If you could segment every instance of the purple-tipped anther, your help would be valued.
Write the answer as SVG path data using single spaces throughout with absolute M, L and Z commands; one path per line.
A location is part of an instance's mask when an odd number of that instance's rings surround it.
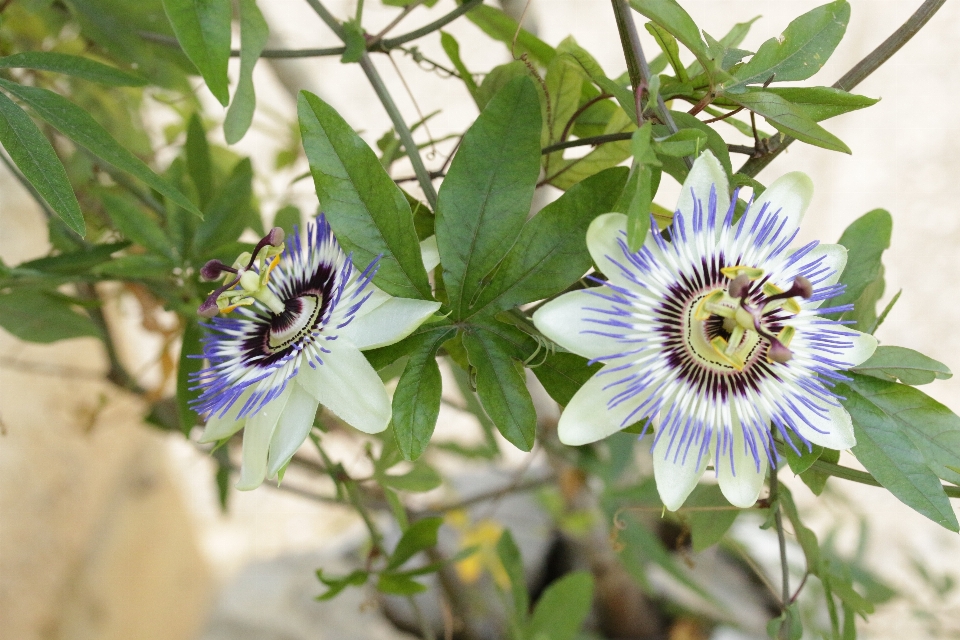
M 219 260 L 214 259 L 209 261 L 201 268 L 200 273 L 201 278 L 206 281 L 214 281 L 219 279 L 225 271 L 226 272 L 236 274 L 237 270 L 225 264 Z
M 791 360 L 793 356 L 791 351 L 776 338 L 769 339 L 770 345 L 767 352 L 767 358 L 772 361 L 783 364 Z
M 813 287 L 810 281 L 806 278 L 802 276 L 798 276 L 789 290 L 769 297 L 766 300 L 767 302 L 780 299 L 791 298 L 797 296 L 808 299 L 813 295 Z
M 219 308 L 217 302 L 217 297 L 218 293 L 214 292 L 202 303 L 198 309 L 198 315 L 204 318 L 210 319 L 219 314 Z
M 747 293 L 750 287 L 750 278 L 745 274 L 742 273 L 735 277 L 730 283 L 728 287 L 728 294 L 734 298 L 743 298 Z

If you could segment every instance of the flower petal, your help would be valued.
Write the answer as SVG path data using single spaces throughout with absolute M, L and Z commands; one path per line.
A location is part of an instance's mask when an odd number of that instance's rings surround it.
M 325 347 L 331 352 L 324 355 L 323 362 L 314 368 L 306 363 L 301 368 L 296 380 L 317 400 L 348 424 L 366 433 L 378 433 L 387 428 L 391 415 L 391 404 L 383 383 L 376 372 L 356 346 L 342 336 L 336 340 L 327 341 Z
M 814 444 L 837 450 L 845 450 L 855 446 L 856 440 L 850 415 L 842 406 L 826 405 L 827 416 L 825 417 L 811 410 L 807 410 L 802 417 L 793 416 L 793 425 L 796 432 L 807 440 Z
M 568 445 L 577 446 L 594 442 L 624 429 L 629 423 L 623 424 L 633 410 L 645 400 L 649 394 L 641 394 L 612 408 L 608 407 L 608 400 L 616 391 L 603 389 L 616 379 L 609 375 L 603 375 L 603 369 L 584 384 L 576 393 L 565 408 L 558 423 L 558 435 L 561 442 Z
M 626 239 L 626 231 L 627 217 L 621 213 L 607 213 L 596 217 L 591 223 L 586 234 L 586 242 L 591 258 L 600 271 L 610 277 L 611 273 L 618 273 L 619 269 L 611 263 L 611 259 L 619 263 L 623 263 L 623 251 L 619 242 Z
M 432 235 L 420 242 L 421 255 L 425 269 L 429 272 L 436 268 L 440 263 L 440 258 L 436 235 Z
M 695 161 L 682 186 L 676 210 L 682 214 L 682 237 L 691 238 L 694 232 L 694 197 L 698 200 L 705 214 L 709 205 L 711 189 L 715 188 L 716 192 L 717 212 L 718 219 L 722 220 L 730 203 L 730 198 L 726 173 L 720 163 L 710 150 L 705 150 Z M 680 222 L 680 218 L 675 217 L 673 223 L 676 228 Z
M 872 356 L 878 345 L 877 339 L 872 335 L 854 330 L 845 328 L 845 332 L 856 334 L 852 337 L 844 337 L 843 340 L 850 340 L 852 344 L 850 347 L 844 350 L 838 359 L 842 360 L 847 363 L 847 367 L 854 367 L 862 363 Z
M 754 505 L 761 491 L 768 466 L 766 455 L 761 450 L 758 464 L 750 450 L 746 446 L 742 428 L 736 420 L 733 429 L 733 468 L 731 468 L 730 456 L 721 454 L 717 472 L 719 484 L 723 494 L 732 505 L 742 508 L 748 508 Z
M 246 418 L 237 419 L 237 416 L 253 392 L 255 385 L 250 385 L 230 407 L 223 417 L 212 415 L 208 417 L 203 432 L 198 442 L 205 443 L 216 442 L 233 435 L 245 426 Z
M 784 175 L 773 182 L 760 196 L 755 199 L 744 214 L 745 218 L 744 225 L 746 229 L 752 228 L 757 217 L 766 205 L 765 217 L 776 213 L 780 219 L 787 217 L 788 221 L 784 226 L 783 235 L 790 236 L 799 226 L 803 216 L 812 199 L 814 189 L 812 181 L 807 175 L 801 172 L 792 172 Z
M 288 384 L 286 389 L 275 399 L 247 418 L 243 436 L 241 476 L 235 488 L 239 490 L 251 490 L 260 486 L 266 477 L 268 450 L 273 433 L 290 397 L 293 385 Z
M 290 397 L 270 441 L 268 454 L 267 473 L 269 477 L 275 476 L 289 461 L 306 439 L 312 427 L 319 402 L 294 379 Z
M 587 358 L 596 358 L 611 355 L 622 351 L 623 347 L 616 337 L 601 334 L 608 333 L 613 334 L 622 333 L 622 329 L 607 327 L 600 323 L 605 319 L 617 317 L 612 314 L 618 311 L 615 304 L 600 296 L 614 296 L 618 295 L 606 286 L 566 293 L 545 304 L 535 312 L 532 319 L 536 327 L 546 336 L 569 351 Z
M 371 349 L 392 344 L 408 336 L 441 307 L 440 302 L 391 297 L 366 314 L 354 318 L 352 322 L 343 329 L 340 334 L 361 350 Z
M 656 443 L 652 452 L 654 468 L 654 475 L 659 495 L 665 507 L 671 511 L 676 511 L 683 503 L 696 486 L 711 458 L 710 452 L 700 457 L 697 451 L 697 446 L 693 446 L 685 461 L 682 455 L 675 460 L 673 454 L 668 452 L 669 437 L 665 434 Z

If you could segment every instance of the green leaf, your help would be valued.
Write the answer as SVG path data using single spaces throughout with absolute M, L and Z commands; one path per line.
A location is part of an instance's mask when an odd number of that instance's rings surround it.
M 183 208 L 199 216 L 199 211 L 188 198 L 149 168 L 146 164 L 112 138 L 109 133 L 84 110 L 56 93 L 39 87 L 29 87 L 0 79 L 1 86 L 28 104 L 39 116 L 77 144 L 85 148 L 105 162 L 136 177 Z
M 521 61 L 517 60 L 494 67 L 483 79 L 478 89 L 476 101 L 478 108 L 482 111 L 496 94 L 511 81 L 518 77 L 527 77 L 531 75 L 525 64 Z
M 574 185 L 599 172 L 617 165 L 631 156 L 629 139 L 621 142 L 611 142 L 600 145 L 584 156 L 577 158 L 566 159 L 551 166 L 551 173 L 544 179 L 552 185 L 565 191 Z M 635 126 L 628 115 L 621 109 L 617 107 L 602 134 L 624 133 L 634 130 Z
M 463 335 L 463 342 L 468 354 L 470 365 L 476 369 L 477 392 L 483 407 L 502 435 L 512 444 L 523 451 L 530 451 L 534 442 L 536 427 L 536 412 L 530 394 L 526 387 L 523 369 L 511 356 L 511 345 L 491 331 L 480 329 Z
M 496 547 L 498 557 L 510 580 L 512 597 L 514 607 L 512 617 L 521 623 L 526 620 L 529 608 L 529 594 L 526 582 L 522 557 L 509 529 L 504 529 Z
M 400 297 L 431 299 L 431 290 L 423 264 L 411 210 L 405 196 L 381 166 L 375 154 L 332 107 L 308 92 L 301 92 L 298 98 L 298 110 L 304 147 L 311 169 L 321 209 L 325 213 L 338 240 L 347 252 L 352 252 L 355 265 L 362 270 L 380 255 L 375 283 L 389 294 Z
M 520 232 L 527 217 L 540 169 L 540 143 L 541 124 L 539 99 L 533 81 L 526 78 L 519 78 L 512 81 L 495 96 L 465 134 L 439 191 L 435 222 L 437 241 L 443 267 L 443 278 L 454 319 L 467 317 L 485 278 L 508 251 Z
M 238 83 L 226 115 L 223 126 L 225 139 L 231 145 L 242 139 L 252 123 L 256 102 L 253 74 L 255 65 L 267 43 L 269 32 L 268 26 L 254 0 L 239 0 L 240 22 L 240 66 Z
M 741 511 L 732 507 L 723 495 L 718 485 L 699 484 L 694 490 L 685 503 L 685 507 L 689 507 L 688 518 L 691 534 L 693 550 L 698 553 L 712 546 L 721 540 L 733 524 Z
M 48 51 L 31 51 L 18 53 L 0 58 L 0 68 L 25 68 L 56 72 L 112 86 L 143 86 L 147 84 L 147 80 L 135 74 L 101 63 L 89 58 Z
M 900 384 L 857 375 L 848 385 L 888 417 L 898 428 L 899 433 L 907 436 L 920 452 L 928 467 L 942 478 L 960 485 L 960 473 L 951 469 L 960 468 L 960 418 L 948 408 L 915 388 Z
M 456 329 L 452 327 L 443 327 L 419 336 L 420 345 L 412 351 L 398 382 L 393 398 L 393 414 L 392 418 L 397 445 L 406 460 L 418 459 L 426 449 L 435 428 L 440 409 L 442 385 L 436 354 L 441 345 L 455 333 Z
M 128 255 L 119 257 L 95 267 L 92 271 L 95 275 L 105 278 L 123 280 L 138 280 L 165 279 L 169 277 L 174 266 L 165 256 L 149 255 Z
M 808 450 L 807 446 L 801 443 L 796 443 L 800 452 L 799 456 L 789 445 L 785 447 L 785 457 L 792 472 L 796 475 L 800 475 L 809 469 L 820 457 L 823 454 L 824 448 L 818 445 L 814 445 Z
M 561 44 L 557 51 L 562 55 L 568 56 L 581 66 L 593 83 L 616 98 L 624 112 L 633 124 L 637 123 L 635 97 L 631 90 L 608 77 L 594 57 L 587 51 L 578 45 L 572 37 L 568 37 Z
M 203 360 L 197 356 L 203 355 L 201 339 L 202 331 L 197 320 L 191 318 L 186 321 L 183 335 L 176 382 L 176 397 L 180 426 L 184 434 L 188 436 L 193 426 L 198 423 L 198 415 L 188 404 L 198 396 L 197 391 L 190 388 L 194 384 L 189 378 L 203 368 Z
M 867 360 L 852 370 L 858 373 L 889 381 L 899 380 L 908 385 L 921 385 L 930 383 L 937 379 L 948 379 L 952 377 L 952 373 L 947 366 L 916 351 L 907 348 L 894 346 L 878 346 L 873 355 Z
M 805 80 L 818 72 L 830 57 L 844 35 L 850 16 L 850 6 L 846 0 L 839 0 L 816 8 L 800 16 L 791 22 L 779 38 L 772 38 L 764 42 L 753 57 L 736 72 L 737 86 L 765 83 L 772 75 L 775 82 Z
M 390 557 L 387 565 L 386 570 L 391 571 L 400 567 L 416 554 L 437 544 L 438 530 L 444 519 L 440 517 L 423 518 L 415 522 L 406 529 Z
M 587 229 L 595 217 L 610 210 L 618 193 L 622 190 L 628 171 L 622 167 L 615 167 L 597 174 L 575 185 L 554 202 L 546 206 L 524 225 L 515 243 L 503 260 L 489 284 L 481 293 L 471 312 L 488 314 L 552 296 L 572 285 L 590 269 L 592 262 L 584 240 Z
M 594 584 L 592 576 L 587 571 L 578 571 L 566 575 L 550 584 L 537 602 L 525 636 L 530 640 L 574 640 L 577 636 L 580 628 L 592 608 Z
M 815 575 L 819 575 L 821 563 L 821 554 L 817 538 L 814 532 L 803 523 L 791 493 L 789 489 L 781 484 L 779 488 L 778 499 L 780 506 L 792 525 L 797 540 L 803 550 L 807 566 L 807 571 Z
M 383 593 L 402 596 L 408 596 L 423 592 L 427 590 L 426 586 L 405 575 L 388 573 L 383 573 L 379 575 L 377 586 L 377 590 Z
M 501 10 L 482 3 L 465 14 L 467 18 L 492 38 L 501 42 L 512 48 L 511 53 L 512 57 L 518 58 L 525 53 L 535 62 L 541 66 L 546 67 L 557 53 L 552 47 L 524 29 L 518 30 L 518 23 L 512 18 Z
M 351 20 L 342 23 L 345 49 L 341 57 L 341 64 L 354 63 L 359 62 L 366 50 L 366 41 L 363 30 L 359 23 Z
M 316 598 L 319 602 L 331 599 L 337 595 L 349 586 L 361 586 L 365 584 L 369 575 L 367 571 L 356 570 L 346 576 L 333 578 L 324 576 L 322 569 L 317 571 L 317 577 L 319 581 L 329 588 L 327 591 Z
M 434 469 L 421 462 L 415 464 L 412 470 L 402 475 L 378 474 L 377 478 L 382 484 L 396 490 L 414 492 L 425 492 L 439 487 L 442 483 L 442 478 Z
M 960 525 L 937 476 L 928 466 L 917 446 L 905 432 L 904 427 L 912 428 L 912 422 L 901 415 L 904 410 L 919 408 L 914 405 L 916 394 L 925 397 L 919 390 L 853 374 L 853 381 L 837 386 L 836 393 L 845 398 L 844 406 L 852 417 L 857 444 L 851 451 L 870 473 L 886 488 L 905 504 L 944 527 L 954 531 L 960 531 Z M 948 430 L 945 435 L 960 435 L 960 431 Z
M 567 129 L 568 123 L 579 108 L 585 74 L 581 66 L 568 55 L 554 57 L 548 66 L 545 79 L 547 100 L 544 104 L 544 127 L 541 145 L 546 146 L 551 143 L 560 141 L 563 134 Z M 548 163 L 553 153 L 544 157 L 544 162 Z
M 460 49 L 459 44 L 453 35 L 441 30 L 441 45 L 466 87 L 471 96 L 480 108 L 478 97 L 478 86 L 473 76 L 466 67 L 460 56 Z
M 114 243 L 93 245 L 88 248 L 46 257 L 40 258 L 22 263 L 14 269 L 18 271 L 31 271 L 54 275 L 75 275 L 85 272 L 98 265 L 111 259 L 111 255 L 129 246 L 129 241 Z
M 876 104 L 880 100 L 850 93 L 830 87 L 801 87 L 779 88 L 770 87 L 766 91 L 777 95 L 801 109 L 808 117 L 817 122 Z
M 686 11 L 674 0 L 629 0 L 632 8 L 653 21 L 671 34 L 688 48 L 697 58 L 703 64 L 710 60 L 707 48 L 700 34 L 700 30 Z
M 724 92 L 724 97 L 762 116 L 779 131 L 809 144 L 827 149 L 850 154 L 850 149 L 838 138 L 824 129 L 799 108 L 778 95 L 765 90 L 759 89 L 737 94 Z
M 190 118 L 187 125 L 186 138 L 184 150 L 187 170 L 190 179 L 196 188 L 201 210 L 206 210 L 214 191 L 215 178 L 212 158 L 206 132 L 199 114 L 193 113 Z
M 705 148 L 711 150 L 721 164 L 728 176 L 733 172 L 729 152 L 725 141 L 711 126 L 705 124 L 697 118 L 684 112 L 672 111 L 670 112 L 681 132 L 690 131 L 696 131 L 706 136 L 705 146 L 698 142 L 699 137 L 693 139 L 701 149 Z M 664 154 L 658 156 L 663 165 L 663 171 L 682 184 L 687 176 L 689 170 L 681 158 Z M 667 140 L 671 135 L 666 126 L 658 125 L 654 127 L 654 134 L 656 138 Z M 682 137 L 677 139 L 682 141 Z M 688 136 L 692 134 L 683 134 Z
M 82 237 L 85 233 L 85 223 L 76 197 L 68 179 L 66 172 L 50 142 L 43 135 L 28 115 L 5 95 L 0 92 L 0 140 L 10 157 L 27 179 L 61 219 L 72 229 Z
M 75 311 L 69 299 L 56 293 L 38 289 L 27 288 L 0 295 L 0 326 L 18 338 L 29 342 L 48 343 L 71 338 L 92 336 L 100 338 L 101 332 L 88 316 Z
M 208 252 L 221 245 L 237 240 L 247 224 L 252 192 L 252 165 L 249 158 L 243 158 L 234 168 L 226 182 L 205 210 L 205 217 L 196 230 L 193 240 L 193 254 L 199 257 L 205 257 Z
M 105 210 L 114 225 L 126 238 L 156 254 L 171 259 L 175 256 L 170 239 L 156 220 L 139 206 L 127 198 L 104 191 L 99 194 Z
M 667 30 L 653 22 L 649 22 L 645 24 L 646 30 L 654 37 L 678 79 L 682 82 L 686 82 L 690 79 L 687 76 L 685 68 L 680 59 L 679 47 L 676 40 Z
M 562 406 L 566 406 L 581 386 L 603 367 L 598 363 L 589 366 L 587 359 L 572 353 L 554 353 L 547 356 L 541 364 L 531 364 L 531 370 L 543 386 L 552 399 Z
M 808 469 L 799 475 L 804 484 L 816 495 L 821 495 L 830 476 L 813 469 Z M 840 452 L 832 449 L 823 449 L 819 459 L 834 464 L 838 464 L 840 457 Z
M 232 14 L 230 0 L 163 0 L 163 6 L 175 34 L 184 52 L 202 75 L 209 89 L 222 105 L 227 106 L 229 99 L 227 69 L 230 56 L 231 22 Z
M 870 285 L 882 277 L 882 254 L 890 245 L 893 224 L 892 217 L 885 209 L 875 209 L 855 220 L 844 232 L 838 242 L 848 249 L 846 266 L 838 283 L 846 285 L 844 293 L 829 300 L 829 306 L 839 306 L 856 302 Z

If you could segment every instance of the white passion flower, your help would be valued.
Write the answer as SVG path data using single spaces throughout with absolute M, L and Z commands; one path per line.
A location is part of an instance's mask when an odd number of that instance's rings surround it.
M 202 276 L 211 281 L 225 275 L 226 283 L 210 294 L 199 313 L 209 319 L 202 357 L 210 364 L 195 375 L 196 388 L 203 390 L 193 407 L 208 418 L 201 442 L 219 441 L 244 428 L 241 473 L 237 488 L 246 491 L 277 475 L 307 438 L 320 403 L 345 422 L 365 433 L 379 433 L 388 426 L 392 406 L 382 381 L 360 351 L 392 344 L 409 335 L 441 306 L 436 302 L 392 297 L 371 284 L 377 261 L 359 274 L 342 250 L 322 214 L 308 229 L 302 240 L 298 235 L 284 246 L 282 229 L 274 228 L 257 246 L 253 254 L 242 254 L 231 267 L 214 260 L 203 267 Z M 215 316 L 236 311 L 230 317 Z
M 844 290 L 837 282 L 847 260 L 843 246 L 814 243 L 791 249 L 812 194 L 812 181 L 803 173 L 790 173 L 777 180 L 733 222 L 736 193 L 731 200 L 723 168 L 708 150 L 697 159 L 685 181 L 668 238 L 653 224 L 642 248 L 633 254 L 626 245 L 626 216 L 616 213 L 601 215 L 589 227 L 586 241 L 593 260 L 607 278 L 600 286 L 565 294 L 542 306 L 532 318 L 539 331 L 563 347 L 605 366 L 573 396 L 558 422 L 559 440 L 570 445 L 590 444 L 641 420 L 657 426 L 653 446 L 655 480 L 665 507 L 679 509 L 709 464 L 713 464 L 723 494 L 735 506 L 748 507 L 756 503 L 773 451 L 774 428 L 793 448 L 816 445 L 845 450 L 855 444 L 851 418 L 832 389 L 844 370 L 865 361 L 875 350 L 876 339 L 823 316 L 851 308 L 822 308 L 821 304 Z

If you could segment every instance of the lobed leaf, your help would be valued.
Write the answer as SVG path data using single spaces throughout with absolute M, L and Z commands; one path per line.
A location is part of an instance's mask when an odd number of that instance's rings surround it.
M 849 225 L 838 242 L 848 250 L 846 266 L 840 278 L 840 283 L 846 285 L 844 293 L 830 300 L 828 305 L 837 306 L 854 303 L 862 296 L 869 286 L 882 277 L 883 273 L 881 260 L 883 252 L 890 246 L 893 220 L 891 215 L 884 209 L 875 209 L 862 216 Z
M 954 531 L 960 531 L 960 525 L 937 476 L 929 467 L 917 445 L 906 431 L 912 431 L 921 443 L 944 437 L 949 441 L 960 435 L 960 428 L 950 428 L 953 421 L 960 423 L 960 419 L 931 399 L 926 407 L 917 403 L 917 395 L 926 398 L 920 391 L 909 387 L 852 374 L 853 381 L 837 386 L 836 392 L 845 398 L 844 406 L 852 417 L 857 444 L 851 450 L 865 468 L 886 488 L 905 504 L 944 527 Z M 930 434 L 920 431 L 911 418 L 910 410 L 917 411 L 927 420 L 932 415 L 940 417 L 942 429 Z M 937 405 L 947 412 L 943 413 L 937 410 Z M 960 450 L 954 443 L 954 450 Z
M 142 161 L 121 145 L 97 122 L 84 110 L 58 94 L 42 88 L 21 85 L 0 78 L 0 85 L 29 105 L 39 116 L 77 144 L 85 148 L 102 160 L 122 171 L 129 173 L 188 211 L 200 216 L 199 211 L 189 199 L 165 180 L 156 174 Z
M 430 287 L 423 264 L 411 210 L 405 196 L 385 171 L 374 153 L 332 107 L 313 94 L 303 91 L 298 98 L 298 110 L 303 144 L 311 169 L 321 209 L 326 215 L 341 245 L 353 255 L 354 264 L 362 270 L 379 256 L 379 266 L 374 282 L 386 292 L 399 297 L 431 299 Z
M 780 96 L 766 90 L 759 89 L 737 94 L 725 92 L 723 96 L 739 105 L 762 116 L 779 131 L 809 144 L 827 149 L 850 154 L 850 149 L 838 138 L 821 127 L 801 109 Z
M 163 0 L 163 6 L 175 34 L 184 52 L 199 71 L 211 92 L 223 106 L 227 106 L 229 99 L 227 69 L 230 56 L 231 22 L 232 13 L 230 0 Z
M 31 288 L 17 289 L 10 293 L 0 294 L 0 326 L 16 337 L 28 342 L 47 343 L 78 337 L 101 337 L 101 332 L 88 316 L 75 311 L 69 299 L 54 292 Z
M 148 81 L 141 76 L 101 63 L 90 58 L 48 51 L 31 51 L 18 53 L 0 58 L 0 68 L 25 68 L 55 72 L 112 86 L 145 86 Z
M 0 92 L 0 141 L 14 163 L 58 216 L 73 230 L 81 236 L 85 235 L 85 223 L 77 199 L 64 168 L 52 146 L 28 115 L 5 95 Z
M 587 571 L 577 571 L 566 575 L 550 584 L 538 600 L 525 636 L 531 640 L 573 640 L 577 637 L 581 626 L 592 609 L 594 582 L 592 576 Z
M 845 0 L 838 0 L 813 9 L 793 20 L 779 38 L 772 38 L 764 42 L 753 57 L 736 72 L 737 84 L 727 88 L 728 92 L 750 84 L 762 84 L 772 77 L 775 82 L 805 80 L 817 73 L 830 57 L 844 35 L 850 16 L 850 4 Z
M 778 95 L 802 110 L 808 117 L 817 122 L 876 104 L 879 100 L 851 93 L 830 87 L 770 87 L 765 91 Z
M 541 124 L 539 99 L 532 80 L 518 77 L 505 86 L 490 102 L 464 136 L 439 192 L 435 223 L 437 242 L 443 268 L 443 280 L 454 319 L 466 318 L 483 286 L 483 281 L 504 256 L 515 241 L 526 220 L 540 168 L 540 144 Z
M 240 65 L 238 82 L 223 124 L 224 134 L 227 144 L 234 144 L 242 139 L 252 123 L 256 102 L 253 74 L 255 65 L 267 43 L 269 32 L 268 26 L 256 3 L 256 0 L 239 0 L 240 22 Z
M 952 377 L 952 373 L 947 366 L 914 350 L 902 347 L 880 345 L 870 358 L 853 369 L 854 372 L 888 381 L 894 381 L 898 379 L 903 383 L 909 385 L 921 385 L 930 383 L 937 379 L 948 379 Z

